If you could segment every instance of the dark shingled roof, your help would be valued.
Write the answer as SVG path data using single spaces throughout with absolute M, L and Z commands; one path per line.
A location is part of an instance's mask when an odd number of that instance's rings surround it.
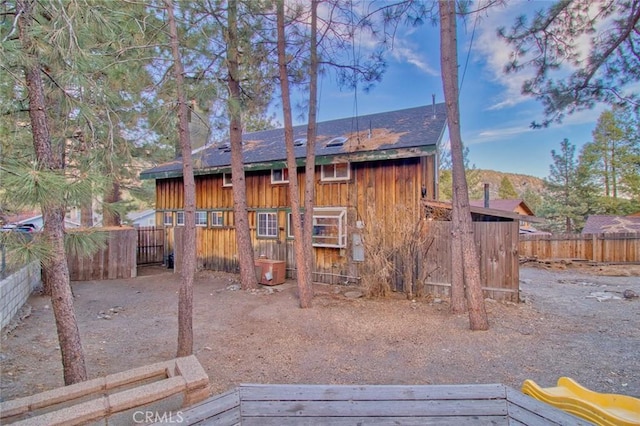
M 582 234 L 613 233 L 629 233 L 640 232 L 640 217 L 636 216 L 624 216 L 602 215 L 589 215 L 582 231 Z
M 439 104 L 361 116 L 357 120 L 353 117 L 317 123 L 317 141 L 316 152 L 318 164 L 329 163 L 338 156 L 349 161 L 364 161 L 373 159 L 414 157 L 429 152 L 434 152 L 443 135 L 446 125 L 446 105 Z M 244 164 L 247 169 L 286 167 L 286 152 L 284 140 L 284 128 L 243 134 L 243 154 Z M 207 146 L 194 152 L 195 174 L 229 172 L 231 159 L 227 141 Z M 164 178 L 182 175 L 181 157 L 142 172 L 140 178 Z M 305 139 L 307 124 L 294 127 L 294 139 Z M 303 164 L 307 146 L 300 146 L 295 148 L 299 164 Z M 343 146 L 327 146 L 328 142 L 337 137 L 349 138 Z

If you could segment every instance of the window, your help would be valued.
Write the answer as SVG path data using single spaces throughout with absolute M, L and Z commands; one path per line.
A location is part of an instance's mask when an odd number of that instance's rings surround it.
M 195 214 L 195 225 L 198 226 L 206 227 L 207 225 L 207 212 L 205 211 L 196 211 Z
M 184 211 L 177 211 L 176 214 L 176 225 L 179 226 L 184 226 Z
M 339 147 L 343 146 L 348 139 L 345 137 L 336 137 L 332 139 L 327 143 L 326 147 Z
M 288 169 L 274 169 L 272 170 L 271 171 L 271 183 L 274 184 L 283 183 L 287 183 L 289 182 L 289 178 Z
M 318 247 L 326 247 L 345 248 L 347 240 L 346 208 L 338 207 L 314 208 L 313 223 L 313 232 L 312 236 L 313 246 Z
M 222 211 L 215 211 L 211 212 L 211 226 L 214 227 L 219 227 L 224 226 L 223 213 Z
M 171 212 L 164 212 L 163 215 L 163 222 L 164 226 L 173 226 L 173 213 Z
M 274 212 L 257 212 L 257 236 L 264 238 L 277 238 L 278 234 L 277 214 Z
M 293 227 L 292 217 L 292 213 L 290 212 L 288 213 L 287 214 L 287 238 L 294 238 Z M 301 217 L 303 226 L 304 226 L 304 213 L 305 212 L 301 213 Z
M 223 187 L 232 187 L 232 177 L 231 173 L 223 173 Z
M 340 163 L 338 164 L 330 164 L 321 166 L 321 181 L 329 181 L 350 180 L 350 168 L 349 163 Z

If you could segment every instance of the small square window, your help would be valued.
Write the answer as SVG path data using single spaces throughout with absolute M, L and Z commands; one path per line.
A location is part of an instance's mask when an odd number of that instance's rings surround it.
M 176 214 L 176 225 L 179 226 L 184 226 L 185 222 L 185 220 L 184 211 L 177 211 Z
M 289 176 L 288 169 L 275 169 L 271 170 L 271 184 L 288 183 L 289 181 Z
M 164 226 L 173 226 L 173 213 L 171 212 L 164 212 L 163 215 L 163 222 Z
M 195 225 L 197 226 L 206 227 L 207 225 L 207 212 L 205 211 L 196 211 L 195 214 Z
M 350 168 L 349 163 L 339 163 L 337 164 L 330 164 L 321 166 L 321 181 L 331 181 L 350 180 Z
M 223 213 L 222 211 L 215 211 L 211 212 L 211 226 L 214 227 L 220 227 L 224 226 Z
M 257 236 L 264 238 L 277 238 L 278 234 L 277 214 L 274 212 L 257 212 Z
M 223 173 L 223 187 L 232 187 L 232 177 L 231 173 Z

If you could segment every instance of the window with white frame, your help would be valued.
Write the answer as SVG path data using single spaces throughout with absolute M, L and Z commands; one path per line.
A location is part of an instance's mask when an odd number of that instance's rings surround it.
M 220 227 L 224 226 L 223 213 L 222 211 L 215 211 L 211 212 L 211 226 L 214 227 Z
M 318 247 L 326 247 L 345 248 L 347 244 L 347 231 L 346 208 L 342 207 L 321 207 L 319 208 L 314 208 L 312 241 L 313 246 Z
M 292 213 L 288 211 L 287 216 L 287 238 L 294 238 L 292 215 Z M 304 227 L 304 213 L 305 212 L 301 213 L 302 224 Z
M 349 163 L 339 163 L 337 164 L 329 164 L 321 166 L 321 181 L 331 181 L 350 180 L 350 168 Z
M 177 211 L 176 214 L 176 225 L 179 226 L 184 226 L 185 222 L 185 220 L 184 211 Z
M 271 170 L 271 184 L 288 183 L 289 181 L 289 176 L 288 169 L 284 168 L 286 169 L 275 169 Z
M 163 222 L 164 226 L 173 226 L 173 212 L 167 211 L 163 213 Z
M 195 225 L 197 226 L 206 227 L 207 225 L 207 212 L 205 211 L 196 211 L 195 214 Z
M 223 187 L 232 187 L 232 177 L 231 173 L 223 173 Z
M 257 212 L 257 236 L 263 238 L 277 238 L 278 234 L 277 212 Z

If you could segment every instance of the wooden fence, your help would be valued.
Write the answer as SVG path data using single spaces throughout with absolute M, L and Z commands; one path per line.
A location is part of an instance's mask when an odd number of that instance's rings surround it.
M 137 232 L 137 264 L 146 264 L 163 263 L 165 254 L 164 250 L 165 240 L 165 229 L 155 227 L 150 227 L 140 227 L 136 228 Z
M 129 227 L 123 227 L 121 228 L 109 228 L 97 229 L 97 231 L 107 233 L 106 246 L 91 256 L 87 257 L 78 255 L 73 253 L 68 253 L 67 258 L 70 276 L 71 281 L 100 280 L 126 278 L 132 278 L 137 276 L 136 253 L 136 244 L 137 238 L 136 229 Z M 74 230 L 71 232 L 84 232 L 81 230 Z
M 609 263 L 640 263 L 640 233 L 601 233 L 599 234 L 570 234 L 548 235 L 524 235 L 520 237 L 519 252 L 521 256 L 542 259 L 569 259 Z
M 519 229 L 518 222 L 474 222 L 474 236 L 479 257 L 481 280 L 485 296 L 497 300 L 507 300 L 515 302 L 519 301 L 519 272 L 518 253 Z M 433 241 L 426 258 L 420 263 L 420 267 L 427 268 L 427 278 L 425 284 L 425 291 L 430 294 L 439 295 L 449 295 L 450 291 L 452 270 L 451 237 L 451 222 L 434 221 L 430 223 L 429 230 Z

